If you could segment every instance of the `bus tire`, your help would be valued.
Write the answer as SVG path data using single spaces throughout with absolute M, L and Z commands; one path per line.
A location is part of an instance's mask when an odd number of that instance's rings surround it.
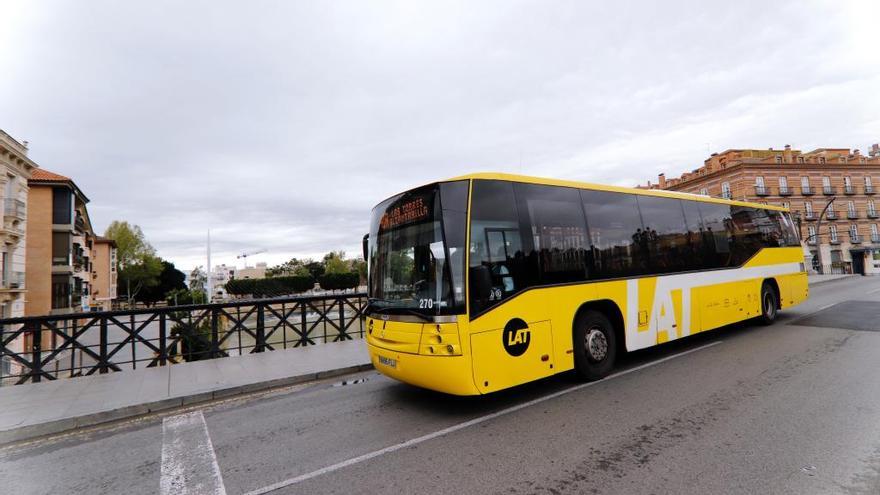
M 579 379 L 589 381 L 598 380 L 608 375 L 613 368 L 616 359 L 617 345 L 615 331 L 610 321 L 603 313 L 593 310 L 581 311 L 575 319 L 573 334 L 573 351 L 576 373 Z
M 761 290 L 761 315 L 759 318 L 759 322 L 764 325 L 769 325 L 773 324 L 777 317 L 779 304 L 778 295 L 772 285 L 767 282 L 763 282 Z

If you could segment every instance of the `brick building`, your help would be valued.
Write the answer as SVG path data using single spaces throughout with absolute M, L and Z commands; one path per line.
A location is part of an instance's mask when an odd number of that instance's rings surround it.
M 880 200 L 876 193 L 880 185 L 880 147 L 874 144 L 867 156 L 848 148 L 821 148 L 805 153 L 787 146 L 780 150 L 734 149 L 712 154 L 701 167 L 675 178 L 667 178 L 660 173 L 658 184 L 643 186 L 789 207 L 800 229 L 808 261 L 813 260 L 820 248 L 824 272 L 880 274 Z M 819 226 L 818 220 L 823 209 L 833 199 Z

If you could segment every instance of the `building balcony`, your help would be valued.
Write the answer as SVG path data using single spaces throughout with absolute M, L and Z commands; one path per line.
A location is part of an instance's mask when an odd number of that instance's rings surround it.
M 823 194 L 826 195 L 832 195 L 836 194 L 836 188 L 833 186 L 823 186 Z
M 876 210 L 868 210 L 867 213 L 867 218 L 870 218 L 875 219 L 879 217 L 880 217 L 877 212 Z
M 839 238 L 833 238 L 833 236 L 830 240 L 830 244 L 835 245 L 839 245 L 840 243 L 840 242 Z
M 836 213 L 832 211 L 828 211 L 825 216 L 825 219 L 830 220 L 837 220 L 838 218 L 837 214 Z
M 780 187 L 779 190 L 779 195 L 782 196 L 791 196 L 793 193 L 792 189 L 787 187 Z
M 856 191 L 854 186 L 844 186 L 844 194 L 848 195 L 852 195 L 856 194 Z
M 721 197 L 722 199 L 726 199 L 728 200 L 732 199 L 732 194 L 729 192 L 722 192 Z
M 19 200 L 10 198 L 6 198 L 4 201 L 4 216 L 18 219 L 22 219 L 22 220 L 26 218 L 26 202 Z
M 871 237 L 871 242 L 876 244 L 880 244 L 880 234 L 872 234 Z
M 873 186 L 867 185 L 864 188 L 864 193 L 867 195 L 874 195 L 875 193 Z
M 852 236 L 851 234 L 850 239 L 850 243 L 853 244 L 861 244 L 862 242 L 862 237 L 860 236 Z
M 813 246 L 815 246 L 816 245 L 816 241 L 815 237 L 814 237 L 807 239 L 807 244 Z
M 13 271 L 8 273 L 0 279 L 0 290 L 11 291 L 24 290 L 25 284 L 25 276 L 24 272 Z
M 802 186 L 801 189 L 801 194 L 805 196 L 810 196 L 814 194 L 815 194 L 815 192 L 813 188 L 808 186 Z
M 849 211 L 847 214 L 847 218 L 850 219 L 855 219 L 859 218 L 858 212 L 854 211 Z
M 808 212 L 804 214 L 804 219 L 810 221 L 814 221 L 818 218 L 817 217 L 814 212 Z
M 770 188 L 768 187 L 755 185 L 756 196 L 769 196 L 770 194 Z

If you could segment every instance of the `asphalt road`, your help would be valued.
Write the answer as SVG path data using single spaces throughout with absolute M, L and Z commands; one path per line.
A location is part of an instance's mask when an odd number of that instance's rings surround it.
M 744 323 L 627 356 L 616 375 L 585 386 L 564 375 L 487 397 L 457 398 L 415 389 L 370 372 L 346 377 L 347 385 L 331 381 L 266 393 L 0 449 L 0 492 L 14 494 L 47 493 L 261 493 L 274 487 L 277 494 L 354 493 L 542 493 L 792 493 L 880 494 L 880 279 L 856 278 L 827 283 L 814 288 L 807 304 L 784 312 L 771 328 Z

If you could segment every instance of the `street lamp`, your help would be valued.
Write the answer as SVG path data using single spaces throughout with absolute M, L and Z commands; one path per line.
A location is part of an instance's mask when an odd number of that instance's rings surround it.
M 816 255 L 818 268 L 817 270 L 819 274 L 823 274 L 824 270 L 824 266 L 822 263 L 822 253 L 820 240 L 821 226 L 823 220 L 826 212 L 833 202 L 835 201 L 836 197 L 832 196 L 828 201 L 822 210 L 817 220 L 816 229 L 816 233 L 806 238 L 807 243 L 811 237 L 817 237 L 817 248 Z

